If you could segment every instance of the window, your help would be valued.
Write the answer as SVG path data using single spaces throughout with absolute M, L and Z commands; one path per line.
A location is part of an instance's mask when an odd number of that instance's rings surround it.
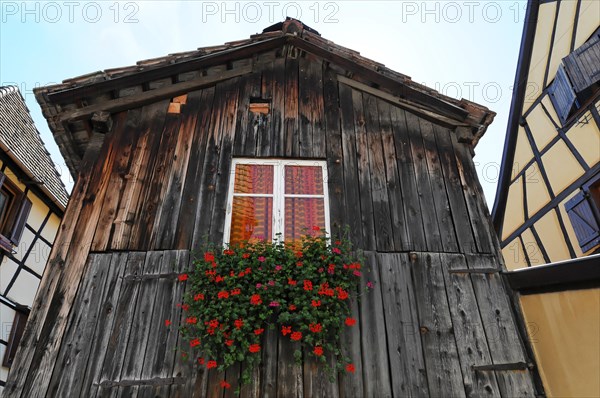
M 11 329 L 5 353 L 3 359 L 2 366 L 10 368 L 14 360 L 20 340 L 21 340 L 30 311 L 28 307 L 18 305 L 16 309 L 15 315 Z
M 583 185 L 582 190 L 564 205 L 578 240 L 578 242 L 583 252 L 587 252 L 600 244 L 600 174 L 598 174 L 587 183 Z
M 18 245 L 21 238 L 25 223 L 30 211 L 32 203 L 20 189 L 6 177 L 7 176 L 0 171 L 0 249 L 8 251 L 12 251 L 13 246 Z
M 567 124 L 567 122 L 577 109 L 579 109 L 597 93 L 600 86 L 600 28 L 582 45 L 562 60 L 562 63 L 559 67 L 555 79 L 548 88 L 548 93 L 555 109 L 563 125 Z
M 258 159 L 234 159 L 232 166 L 232 177 L 230 182 L 224 238 L 224 243 L 231 244 L 262 239 L 273 242 L 279 236 L 288 241 L 296 239 L 310 231 L 314 225 L 329 232 L 329 218 L 326 165 L 325 161 Z

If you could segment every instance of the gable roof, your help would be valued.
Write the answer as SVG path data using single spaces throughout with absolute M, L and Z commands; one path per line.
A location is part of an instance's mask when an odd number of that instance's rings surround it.
M 226 65 L 228 69 L 234 61 L 252 57 L 259 53 L 289 45 L 293 46 L 322 58 L 344 69 L 347 76 L 389 93 L 410 107 L 422 109 L 432 115 L 438 115 L 451 125 L 471 127 L 472 131 L 471 143 L 475 146 L 496 114 L 485 107 L 464 99 L 459 100 L 443 95 L 432 89 L 411 80 L 409 76 L 396 72 L 379 63 L 362 56 L 358 52 L 336 44 L 321 37 L 319 33 L 297 20 L 289 18 L 284 21 L 273 25 L 247 39 L 225 43 L 217 46 L 205 47 L 192 51 L 172 54 L 162 57 L 140 61 L 135 65 L 96 72 L 65 80 L 60 84 L 38 88 L 34 92 L 62 153 L 72 174 L 76 173 L 91 134 L 89 120 L 94 112 L 102 111 L 117 112 L 128 108 L 124 104 L 128 101 L 120 101 L 126 96 L 140 95 L 138 87 L 143 86 L 142 95 L 168 85 L 172 88 L 166 91 L 173 97 L 179 84 L 181 94 L 185 92 L 186 75 L 218 65 Z M 139 107 L 139 101 L 134 104 Z
M 0 87 L 0 148 L 36 183 L 49 198 L 58 205 L 60 209 L 64 210 L 68 201 L 68 195 L 52 160 L 33 121 L 23 98 L 18 88 L 13 86 Z

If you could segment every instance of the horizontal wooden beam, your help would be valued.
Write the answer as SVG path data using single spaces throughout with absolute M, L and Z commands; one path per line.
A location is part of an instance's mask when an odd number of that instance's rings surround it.
M 228 79 L 250 73 L 253 65 L 249 65 L 226 71 L 214 76 L 208 76 L 195 79 L 148 91 L 143 92 L 139 94 L 107 101 L 67 112 L 61 115 L 61 122 L 70 122 L 87 119 L 95 113 L 101 112 L 114 113 L 129 109 L 140 107 L 144 105 L 165 99 L 175 97 L 190 91 L 196 90 L 203 87 L 209 86 Z
M 178 377 L 162 378 L 157 377 L 152 379 L 130 380 L 127 379 L 118 381 L 105 380 L 97 384 L 99 386 L 103 388 L 119 387 L 132 386 L 154 386 L 177 385 L 184 384 L 186 379 L 182 377 Z
M 468 127 L 469 125 L 463 121 L 450 118 L 426 109 L 422 108 L 418 104 L 398 97 L 373 87 L 367 85 L 346 77 L 342 75 L 338 75 L 338 81 L 351 87 L 375 96 L 391 103 L 396 106 L 400 107 L 404 109 L 422 116 L 428 119 L 440 122 L 447 126 L 454 127 L 462 126 L 463 127 Z
M 524 362 L 516 362 L 514 363 L 491 364 L 487 365 L 472 365 L 472 369 L 476 371 L 503 371 L 524 370 L 533 368 L 533 364 Z
M 145 70 L 99 82 L 63 90 L 48 94 L 49 101 L 56 104 L 60 104 L 74 102 L 75 100 L 106 93 L 118 89 L 142 84 L 151 81 L 174 76 L 178 74 L 222 64 L 233 60 L 252 56 L 258 52 L 278 47 L 286 43 L 286 37 L 282 35 L 278 37 L 257 42 L 214 53 L 169 65 L 163 65 Z
M 160 274 L 155 274 L 133 275 L 128 275 L 123 277 L 124 282 L 125 281 L 142 281 L 146 280 L 165 279 L 175 279 L 180 275 L 177 273 L 164 273 Z
M 579 258 L 546 265 L 531 267 L 503 273 L 511 288 L 524 295 L 588 288 L 600 287 L 600 254 L 597 254 Z

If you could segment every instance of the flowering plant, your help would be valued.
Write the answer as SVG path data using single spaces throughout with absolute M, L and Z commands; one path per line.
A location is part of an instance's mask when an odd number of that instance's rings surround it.
M 350 242 L 345 237 L 332 242 L 315 226 L 312 232 L 293 244 L 263 242 L 249 242 L 224 249 L 209 246 L 200 257 L 194 260 L 193 269 L 178 278 L 188 284 L 181 308 L 184 310 L 180 332 L 200 365 L 223 371 L 238 361 L 242 366 L 241 383 L 250 383 L 253 367 L 260 362 L 264 330 L 276 328 L 282 336 L 302 345 L 306 355 L 314 356 L 332 375 L 335 370 L 354 371 L 354 367 L 342 353 L 340 336 L 344 327 L 353 327 L 357 321 L 350 314 L 349 299 L 358 293 L 363 268 L 361 259 L 353 255 Z M 334 357 L 336 365 L 330 368 L 326 356 Z M 298 351 L 294 356 L 300 362 L 302 353 Z M 222 387 L 229 388 L 230 384 L 223 380 Z

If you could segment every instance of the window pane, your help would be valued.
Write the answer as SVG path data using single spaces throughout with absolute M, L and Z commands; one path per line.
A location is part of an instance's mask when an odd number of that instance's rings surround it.
M 323 179 L 322 168 L 319 166 L 285 166 L 285 194 L 314 194 L 323 195 Z
M 285 198 L 285 232 L 284 239 L 288 240 L 292 239 L 296 239 L 302 236 L 313 232 L 313 226 L 318 226 L 321 230 L 325 230 L 324 198 Z
M 272 211 L 273 199 L 261 197 L 234 197 L 233 201 L 230 240 L 231 244 L 239 243 L 244 241 L 264 239 L 271 242 L 272 234 Z
M 254 193 L 271 194 L 273 189 L 273 166 L 268 165 L 237 164 L 235 171 L 235 184 L 234 193 Z

